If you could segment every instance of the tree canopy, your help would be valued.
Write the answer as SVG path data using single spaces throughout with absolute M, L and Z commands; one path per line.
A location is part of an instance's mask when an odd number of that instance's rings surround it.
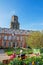
M 43 33 L 42 33 L 38 31 L 34 31 L 36 32 L 31 32 L 27 38 L 26 36 L 26 41 L 27 45 L 31 47 L 32 48 L 42 48 L 43 46 Z

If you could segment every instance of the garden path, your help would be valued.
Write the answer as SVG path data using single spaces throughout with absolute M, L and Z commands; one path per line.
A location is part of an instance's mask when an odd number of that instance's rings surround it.
M 0 62 L 2 62 L 4 60 L 9 59 L 9 56 L 5 53 L 3 49 L 0 49 Z

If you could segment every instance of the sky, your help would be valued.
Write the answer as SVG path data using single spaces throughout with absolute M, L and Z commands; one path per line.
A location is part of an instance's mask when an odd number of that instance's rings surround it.
M 14 15 L 17 15 L 18 16 L 18 20 L 20 24 L 20 29 L 29 30 L 43 30 L 43 0 L 0 0 L 0 27 L 5 28 L 10 28 L 11 17 Z

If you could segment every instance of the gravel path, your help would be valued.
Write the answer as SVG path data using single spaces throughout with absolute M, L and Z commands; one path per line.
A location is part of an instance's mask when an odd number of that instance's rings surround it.
M 0 61 L 2 62 L 4 60 L 9 59 L 9 56 L 5 53 L 3 49 L 0 49 Z

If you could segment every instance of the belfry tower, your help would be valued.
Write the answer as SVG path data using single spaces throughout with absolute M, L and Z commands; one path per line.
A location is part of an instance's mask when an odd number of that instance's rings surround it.
M 19 27 L 18 16 L 14 15 L 13 15 L 11 20 L 10 27 L 12 29 L 19 29 Z

